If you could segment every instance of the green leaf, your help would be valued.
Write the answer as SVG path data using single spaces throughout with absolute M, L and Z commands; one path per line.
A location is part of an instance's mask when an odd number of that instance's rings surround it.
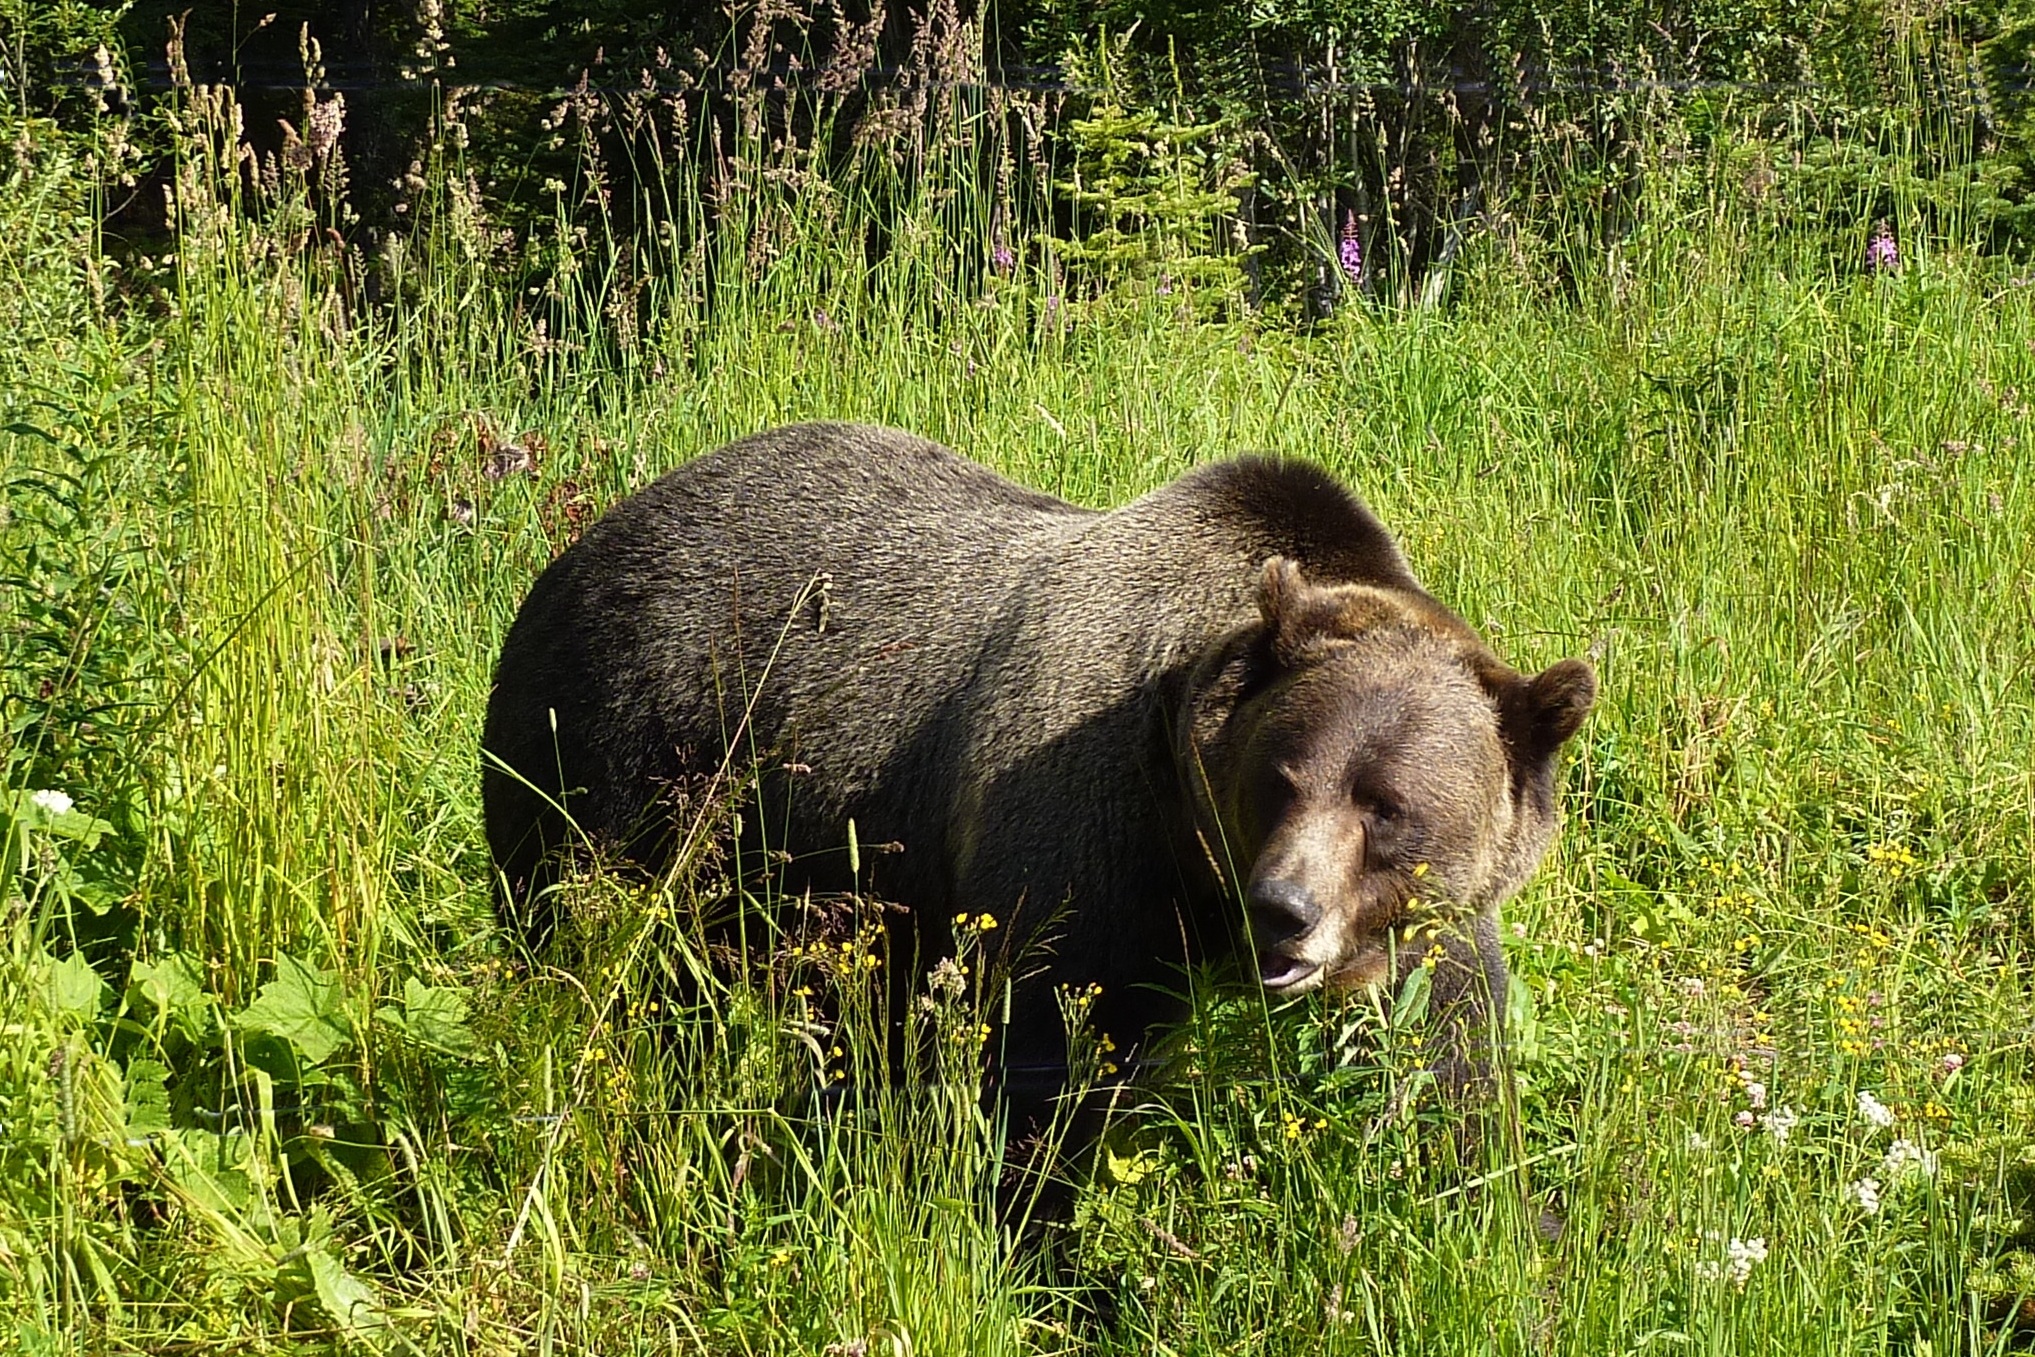
M 299 1307 L 319 1309 L 335 1327 L 357 1338 L 368 1337 L 387 1323 L 376 1293 L 368 1283 L 348 1272 L 337 1251 L 330 1215 L 323 1207 L 315 1207 L 306 1215 L 284 1217 L 277 1222 L 275 1245 L 279 1251 L 273 1285 L 276 1303 L 287 1313 Z
M 1144 1151 L 1135 1152 L 1127 1156 L 1120 1156 L 1111 1148 L 1105 1147 L 1108 1173 L 1113 1181 L 1126 1185 L 1136 1185 L 1150 1174 L 1155 1157 Z
M 246 1211 L 253 1197 L 250 1176 L 252 1151 L 249 1137 L 243 1134 L 223 1134 L 199 1129 L 174 1128 L 162 1133 L 163 1164 L 170 1179 L 202 1207 L 220 1215 L 237 1217 Z
M 131 1062 L 125 1072 L 125 1136 L 132 1143 L 167 1132 L 172 1127 L 166 1082 L 169 1072 L 162 1063 L 142 1057 Z
M 78 879 L 66 883 L 67 895 L 71 902 L 85 905 L 95 916 L 104 917 L 110 909 L 121 902 L 124 896 L 122 891 L 105 882 Z
M 254 1002 L 232 1020 L 240 1029 L 263 1033 L 288 1041 L 307 1062 L 318 1065 L 352 1040 L 351 1026 L 343 1009 L 343 989 L 329 973 L 284 954 L 278 956 L 275 978 L 264 985 Z
M 346 1270 L 340 1260 L 325 1247 L 312 1247 L 303 1256 L 318 1304 L 338 1327 L 350 1333 L 359 1334 L 380 1328 L 385 1321 L 378 1299 L 370 1285 Z
M 1432 972 L 1428 966 L 1416 965 L 1410 968 L 1404 980 L 1392 1010 L 1391 1021 L 1393 1028 L 1400 1031 L 1418 1031 L 1425 1018 L 1431 995 Z
M 48 996 L 51 1006 L 58 1011 L 73 1013 L 89 1019 L 97 1015 L 108 996 L 108 987 L 82 955 L 74 953 L 52 964 L 48 973 Z
M 465 994 L 456 988 L 430 986 L 412 977 L 406 979 L 402 1007 L 385 1006 L 377 1010 L 376 1017 L 420 1046 L 461 1058 L 472 1056 L 476 1041 L 467 1025 L 467 1002 Z
M 209 1001 L 200 978 L 199 962 L 188 954 L 177 952 L 154 962 L 137 961 L 132 965 L 126 992 L 127 1003 L 134 1008 L 148 1007 L 168 1017 L 201 1017 Z
M 1506 1011 L 1504 1031 L 1516 1061 L 1522 1065 L 1537 1061 L 1542 1055 L 1540 1032 L 1535 1001 L 1530 987 L 1516 974 L 1507 978 Z
M 31 828 L 44 830 L 53 836 L 78 841 L 88 850 L 96 846 L 100 838 L 113 830 L 110 823 L 75 809 L 69 796 L 58 791 L 20 788 L 3 793 L 10 817 Z

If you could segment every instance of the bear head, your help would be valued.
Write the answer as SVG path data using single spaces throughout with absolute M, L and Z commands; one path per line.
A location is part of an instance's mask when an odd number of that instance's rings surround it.
M 1265 563 L 1258 591 L 1258 618 L 1216 647 L 1192 679 L 1177 755 L 1200 810 L 1198 829 L 1211 861 L 1242 897 L 1261 984 L 1276 997 L 1386 981 L 1420 929 L 1493 911 L 1531 875 L 1559 822 L 1553 777 L 1556 755 L 1593 706 L 1597 682 L 1588 664 L 1568 659 L 1528 677 L 1501 663 L 1465 624 L 1420 592 L 1367 585 L 1309 582 L 1298 564 L 1280 556 Z

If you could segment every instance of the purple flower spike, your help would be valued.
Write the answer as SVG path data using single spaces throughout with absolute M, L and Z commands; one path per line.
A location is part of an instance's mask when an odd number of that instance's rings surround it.
M 998 273 L 1007 273 L 1014 267 L 1015 259 L 1014 251 L 1005 243 L 999 242 L 994 245 L 991 254 L 991 261 L 994 268 Z
M 1353 283 L 1362 280 L 1363 254 L 1356 221 L 1353 212 L 1346 212 L 1339 245 L 1339 260 L 1344 272 Z
M 1876 223 L 1866 251 L 1865 263 L 1867 272 L 1886 272 L 1898 269 L 1900 262 L 1898 247 L 1888 223 L 1883 219 Z

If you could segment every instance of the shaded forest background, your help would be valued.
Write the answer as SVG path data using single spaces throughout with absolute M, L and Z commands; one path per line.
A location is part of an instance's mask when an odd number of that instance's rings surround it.
M 238 99 L 251 190 L 301 160 L 331 236 L 362 250 L 359 284 L 371 301 L 387 290 L 375 253 L 428 218 L 442 169 L 455 161 L 465 220 L 489 224 L 497 263 L 541 281 L 558 261 L 531 240 L 565 222 L 611 242 L 713 236 L 726 197 L 763 163 L 796 196 L 802 176 L 882 197 L 852 166 L 882 147 L 908 187 L 928 152 L 963 158 L 983 191 L 969 226 L 990 269 L 1023 239 L 1044 239 L 1073 285 L 1143 272 L 1236 282 L 1248 304 L 1319 317 L 1362 292 L 1433 301 L 1466 237 L 1528 229 L 1554 250 L 1550 279 L 1642 228 L 1650 188 L 1703 163 L 1702 194 L 1726 197 L 1774 231 L 1822 236 L 1834 268 L 1865 267 L 1872 237 L 1938 232 L 1985 250 L 2020 254 L 2035 238 L 2028 69 L 2035 5 L 2023 0 L 1590 4 L 1553 0 L 1262 0 L 1249 6 L 1205 0 L 764 0 L 757 4 L 634 4 L 611 0 L 354 0 L 266 5 L 4 0 L 4 90 L 23 110 L 75 134 L 118 122 L 106 214 L 112 238 L 144 245 L 162 235 L 169 138 L 150 132 L 180 86 L 231 86 Z

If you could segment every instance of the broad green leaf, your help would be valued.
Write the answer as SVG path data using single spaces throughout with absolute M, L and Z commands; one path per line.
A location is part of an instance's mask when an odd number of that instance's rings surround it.
M 100 838 L 112 830 L 111 824 L 74 808 L 71 797 L 55 790 L 13 789 L 0 794 L 0 804 L 6 805 L 10 816 L 28 827 L 45 831 L 54 837 L 75 840 L 88 850 L 96 846 Z
M 102 917 L 125 897 L 122 891 L 103 881 L 74 879 L 66 884 L 66 893 L 71 902 L 84 905 L 96 916 Z
M 128 1004 L 136 1009 L 146 1006 L 168 1017 L 183 1019 L 189 1025 L 201 1030 L 205 1011 L 210 1002 L 202 984 L 200 963 L 188 954 L 179 951 L 154 962 L 136 961 L 131 968 L 126 994 Z
M 238 1216 L 247 1209 L 253 1196 L 249 1173 L 252 1155 L 249 1136 L 177 1127 L 162 1134 L 163 1164 L 171 1180 L 203 1207 L 221 1215 Z
M 366 1282 L 347 1271 L 339 1259 L 326 1247 L 312 1247 L 304 1255 L 313 1289 L 320 1306 L 338 1327 L 350 1333 L 357 1334 L 380 1328 L 385 1320 L 375 1292 Z
M 303 1215 L 283 1217 L 276 1222 L 274 1292 L 276 1302 L 287 1311 L 315 1306 L 333 1326 L 356 1338 L 368 1337 L 387 1322 L 372 1286 L 347 1271 L 339 1254 L 329 1213 L 320 1206 Z
M 79 954 L 75 952 L 51 965 L 48 972 L 48 996 L 51 1006 L 58 1011 L 72 1013 L 89 1018 L 97 1015 L 108 996 L 108 988 L 92 966 Z
M 464 1057 L 471 1055 L 476 1042 L 466 1022 L 467 997 L 456 988 L 430 986 L 412 977 L 406 980 L 402 1007 L 386 1006 L 379 1009 L 376 1016 L 415 1043 L 453 1056 Z
M 286 1040 L 311 1064 L 321 1063 L 352 1040 L 351 1029 L 342 1005 L 342 987 L 326 972 L 285 954 L 278 957 L 275 977 L 263 986 L 254 1002 L 232 1020 L 242 1030 L 261 1032 Z

